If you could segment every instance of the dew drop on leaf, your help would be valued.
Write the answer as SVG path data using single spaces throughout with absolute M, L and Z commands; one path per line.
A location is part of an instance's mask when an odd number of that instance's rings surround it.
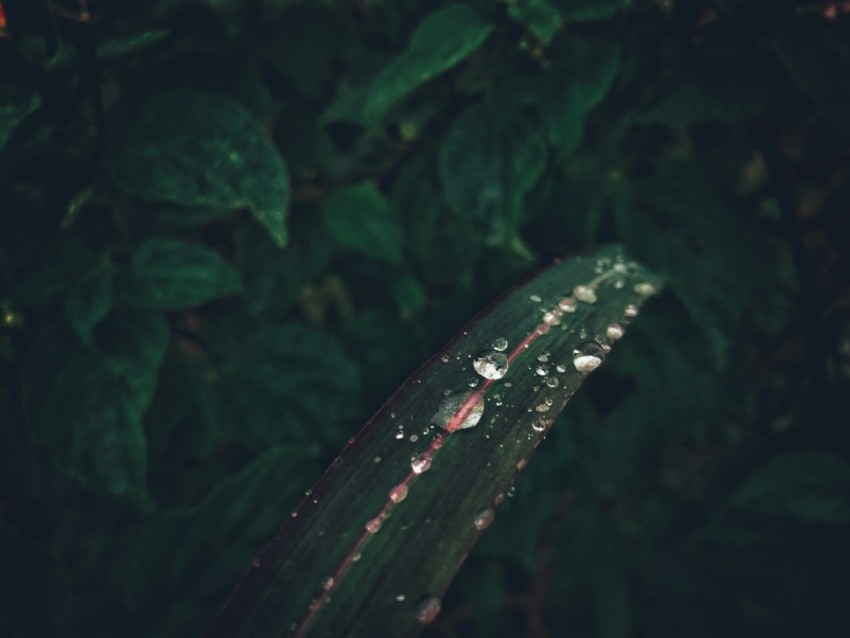
M 606 330 L 606 335 L 609 339 L 613 341 L 618 339 L 622 337 L 624 333 L 624 329 L 622 325 L 616 322 L 609 325 Z
M 389 498 L 393 503 L 397 504 L 405 500 L 408 494 L 408 486 L 404 483 L 400 483 L 391 489 L 389 493 Z
M 642 282 L 635 285 L 634 288 L 635 292 L 644 296 L 650 296 L 656 292 L 656 287 L 652 283 L 646 282 Z
M 549 367 L 544 364 L 538 364 L 535 369 L 535 373 L 540 376 L 544 377 L 549 374 Z
M 574 297 L 580 301 L 591 304 L 595 303 L 598 300 L 594 289 L 589 286 L 583 285 L 579 285 L 574 288 L 573 293 Z
M 493 522 L 495 515 L 493 508 L 489 507 L 485 507 L 476 512 L 473 521 L 475 528 L 480 531 L 489 527 Z
M 559 385 L 559 381 L 557 377 L 553 376 L 547 378 L 545 382 L 548 387 L 550 388 L 554 388 L 558 386 Z
M 411 468 L 414 473 L 421 474 L 428 470 L 431 465 L 431 457 L 427 453 L 423 453 L 413 458 L 411 462 Z
M 542 299 L 539 295 L 533 294 L 529 296 L 530 300 L 535 303 L 542 303 Z
M 507 339 L 503 337 L 499 337 L 494 340 L 492 344 L 493 349 L 499 352 L 503 352 L 507 349 L 509 344 Z
M 559 302 L 558 306 L 560 310 L 566 313 L 575 313 L 577 308 L 577 304 L 575 299 L 571 297 L 566 297 Z
M 628 304 L 624 310 L 624 317 L 631 319 L 637 316 L 639 311 L 637 306 L 633 304 Z
M 427 595 L 420 600 L 417 606 L 416 619 L 423 624 L 427 624 L 433 621 L 439 614 L 441 610 L 441 600 L 435 596 Z
M 484 412 L 484 401 L 483 397 L 471 391 L 459 391 L 450 394 L 445 398 L 431 419 L 431 424 L 448 431 L 472 428 L 478 424 Z
M 604 361 L 605 354 L 603 349 L 597 342 L 589 341 L 581 344 L 573 350 L 573 363 L 577 371 L 584 373 L 588 373 L 594 370 Z
M 487 379 L 499 379 L 505 376 L 508 369 L 508 362 L 507 358 L 503 353 L 494 351 L 480 353 L 473 361 L 473 367 L 478 374 Z
M 371 519 L 366 523 L 365 527 L 366 531 L 372 534 L 377 533 L 380 529 L 382 522 L 380 518 L 376 517 L 376 518 Z

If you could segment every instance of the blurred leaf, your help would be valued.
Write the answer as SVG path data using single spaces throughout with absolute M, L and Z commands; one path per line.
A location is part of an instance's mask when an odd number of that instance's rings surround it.
M 8 139 L 14 131 L 25 118 L 40 107 L 42 98 L 36 93 L 26 89 L 10 86 L 0 85 L 0 151 L 2 151 Z
M 375 187 L 365 184 L 341 188 L 328 195 L 323 202 L 323 219 L 326 228 L 335 241 L 340 245 L 362 254 L 395 263 L 401 262 L 403 257 L 403 234 L 399 218 L 389 201 Z
M 393 296 L 400 309 L 404 315 L 414 315 L 420 312 L 426 303 L 427 299 L 427 292 L 417 280 L 410 276 L 404 276 L 395 280 L 393 287 Z
M 407 49 L 373 79 L 363 107 L 364 119 L 371 124 L 380 120 L 392 105 L 421 85 L 456 65 L 482 44 L 494 28 L 487 24 L 466 5 L 453 4 L 436 11 L 423 20 L 412 35 Z
M 205 408 L 219 435 L 225 439 L 232 438 L 257 451 L 273 444 L 311 443 L 320 440 L 335 440 L 341 431 L 340 423 L 346 421 L 356 408 L 359 394 L 358 370 L 330 336 L 320 330 L 293 323 L 277 326 L 267 326 L 243 336 L 226 353 L 220 367 L 220 374 L 205 400 Z
M 46 331 L 28 354 L 25 376 L 26 407 L 29 420 L 42 445 L 46 446 L 58 469 L 117 496 L 128 495 L 144 505 L 147 501 L 145 485 L 147 466 L 147 448 L 143 427 L 143 416 L 154 394 L 158 371 L 168 341 L 168 328 L 163 316 L 138 312 L 131 315 L 124 313 L 112 317 L 104 327 L 97 351 L 83 350 L 57 331 Z
M 556 8 L 546 0 L 517 0 L 508 4 L 508 14 L 514 19 L 521 23 L 545 45 L 550 44 L 553 38 L 563 24 L 562 17 Z
M 850 521 L 850 467 L 835 455 L 816 451 L 802 451 L 787 454 L 771 459 L 753 472 L 731 498 L 730 503 L 736 507 L 762 514 L 787 515 L 807 520 L 831 523 L 842 523 Z
M 136 52 L 140 49 L 153 45 L 161 41 L 169 35 L 169 30 L 165 29 L 156 29 L 106 40 L 98 44 L 97 49 L 97 57 L 101 59 L 107 59 L 114 58 Z
M 134 121 L 121 144 L 113 148 L 107 163 L 107 171 L 118 187 L 143 200 L 234 211 L 246 206 L 280 246 L 285 245 L 287 238 L 286 218 L 288 211 L 290 190 L 286 164 L 255 118 L 239 104 L 213 95 L 187 91 L 178 91 L 165 94 L 150 101 L 140 117 Z
M 439 158 L 439 170 L 448 201 L 458 215 L 473 220 L 478 228 L 487 233 L 489 241 L 495 244 L 505 244 L 515 234 L 523 215 L 523 197 L 539 180 L 545 168 L 548 154 L 542 133 L 531 119 L 519 113 L 495 113 L 484 105 L 477 105 L 467 109 L 454 123 L 444 139 Z
M 586 22 L 602 20 L 612 17 L 618 12 L 631 4 L 631 0 L 553 0 L 561 10 L 568 21 L 581 22 Z
M 216 252 L 200 244 L 173 239 L 150 239 L 139 247 L 132 258 L 130 273 L 129 294 L 133 302 L 140 307 L 159 310 L 181 310 L 198 306 L 223 296 L 240 292 L 242 288 L 238 272 Z
M 92 345 L 93 331 L 97 324 L 108 315 L 113 306 L 112 276 L 107 267 L 100 267 L 92 270 L 73 284 L 70 288 L 65 298 L 65 313 L 72 327 L 85 345 Z

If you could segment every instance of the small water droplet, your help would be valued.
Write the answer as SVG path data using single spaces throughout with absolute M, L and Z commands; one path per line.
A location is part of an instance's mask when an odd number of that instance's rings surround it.
M 411 462 L 411 468 L 414 473 L 421 474 L 428 470 L 431 465 L 431 459 L 430 455 L 426 453 L 423 453 L 413 458 Z
M 515 486 L 511 486 L 508 490 L 507 495 L 508 498 L 512 498 L 515 496 L 516 492 L 516 488 Z
M 374 459 L 375 464 L 376 463 L 380 463 L 382 459 L 381 458 L 380 456 L 376 456 Z
M 251 560 L 251 565 L 255 568 L 259 568 L 261 564 L 261 559 L 258 557 L 256 557 Z
M 395 597 L 395 600 L 399 602 L 403 602 L 406 598 L 407 597 L 403 594 L 400 594 Z
M 618 339 L 622 337 L 624 333 L 624 329 L 622 325 L 616 322 L 609 325 L 606 330 L 606 335 L 609 339 L 613 341 Z
M 414 443 L 418 441 L 418 435 L 414 433 L 410 435 L 409 440 L 410 442 Z
M 536 330 L 537 334 L 543 335 L 549 332 L 550 328 L 550 326 L 544 323 L 542 323 L 537 325 Z
M 628 304 L 624 310 L 624 316 L 631 319 L 637 316 L 639 312 L 639 310 L 637 306 L 633 304 Z
M 476 512 L 473 521 L 474 526 L 478 531 L 484 530 L 490 526 L 495 518 L 495 513 L 492 507 L 485 507 Z
M 448 354 L 444 354 L 441 358 L 442 363 L 446 364 L 447 363 L 450 361 L 450 358 Z
M 616 279 L 614 283 L 615 290 L 616 289 L 622 289 L 625 285 L 625 281 L 622 279 Z
M 556 376 L 552 376 L 547 378 L 545 382 L 548 387 L 550 388 L 554 388 L 558 386 L 559 384 L 559 380 Z
M 527 465 L 527 460 L 525 459 L 521 459 L 517 462 L 516 467 L 517 471 L 522 471 Z
M 498 393 L 493 395 L 493 400 L 496 406 L 502 406 L 503 404 L 502 396 Z
M 471 388 L 475 388 L 478 386 L 479 380 L 477 377 L 469 377 L 467 380 L 467 385 Z
M 485 405 L 483 396 L 471 391 L 460 391 L 451 394 L 444 400 L 431 419 L 430 423 L 448 431 L 472 428 L 478 424 L 483 414 Z
M 365 527 L 366 531 L 372 534 L 377 533 L 380 529 L 382 523 L 381 518 L 378 517 L 371 519 L 366 523 Z
M 559 363 L 556 367 L 556 371 L 559 373 L 564 373 L 566 372 L 566 368 L 564 365 L 560 364 Z
M 334 578 L 330 576 L 327 576 L 322 582 L 322 587 L 325 591 L 329 590 L 333 587 L 334 583 Z
M 498 507 L 499 506 L 504 502 L 505 498 L 505 494 L 503 493 L 499 493 L 495 496 L 494 501 L 494 505 Z
M 507 358 L 503 353 L 494 351 L 480 353 L 473 361 L 473 367 L 478 374 L 487 379 L 499 379 L 505 376 L 508 369 L 508 362 Z
M 656 287 L 652 283 L 646 282 L 642 282 L 635 285 L 634 288 L 635 292 L 644 296 L 650 296 L 656 292 Z
M 567 297 L 560 300 L 558 306 L 560 310 L 566 313 L 575 313 L 577 309 L 577 305 L 576 300 L 572 297 Z
M 573 363 L 577 371 L 584 373 L 588 373 L 594 370 L 601 364 L 604 359 L 605 354 L 603 348 L 596 342 L 591 341 L 580 344 L 573 351 Z
M 396 440 L 397 439 L 401 439 L 404 438 L 404 431 L 402 430 L 398 430 L 395 435 Z
M 503 337 L 499 337 L 494 340 L 492 344 L 493 349 L 499 352 L 504 352 L 508 347 L 508 340 Z
M 545 412 L 549 411 L 550 407 L 546 402 L 542 402 L 535 406 L 535 410 L 538 412 Z
M 397 504 L 405 500 L 408 494 L 408 486 L 404 483 L 400 483 L 391 489 L 389 493 L 389 498 L 393 503 Z
M 352 557 L 352 562 L 356 562 L 360 560 L 362 557 L 362 553 L 360 552 L 356 552 Z
M 417 606 L 416 619 L 422 624 L 427 624 L 436 619 L 441 610 L 441 600 L 433 595 L 427 595 L 420 600 Z
M 549 311 L 544 313 L 542 318 L 544 323 L 550 326 L 555 326 L 560 324 L 561 314 L 553 311 Z
M 620 262 L 614 264 L 613 270 L 619 273 L 623 273 L 627 272 L 627 268 L 626 264 L 621 261 L 618 261 Z M 622 257 L 618 257 L 618 259 L 622 260 Z
M 535 303 L 539 303 L 542 302 L 542 299 L 539 295 L 533 294 L 529 296 L 530 300 Z
M 537 360 L 542 363 L 544 363 L 548 362 L 550 357 L 550 353 L 548 351 L 542 353 L 538 355 Z
M 586 285 L 579 285 L 574 288 L 573 293 L 574 297 L 578 300 L 586 303 L 593 304 L 598 300 L 594 289 Z
M 538 364 L 535 369 L 535 372 L 537 375 L 545 377 L 549 374 L 549 366 L 544 364 Z
M 298 512 L 296 511 L 292 511 L 290 515 L 293 518 L 297 518 L 298 514 Z

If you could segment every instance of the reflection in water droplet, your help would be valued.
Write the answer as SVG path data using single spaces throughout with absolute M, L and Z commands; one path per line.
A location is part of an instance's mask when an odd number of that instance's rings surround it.
M 408 494 L 408 486 L 404 483 L 400 483 L 391 489 L 389 493 L 389 497 L 392 502 L 397 504 L 405 500 Z
M 366 523 L 365 527 L 366 531 L 372 534 L 377 533 L 380 529 L 382 522 L 380 518 L 376 517 L 376 518 L 371 519 Z
M 576 312 L 577 306 L 576 300 L 571 297 L 566 297 L 559 302 L 558 306 L 560 310 L 566 313 L 572 313 Z
M 422 453 L 411 460 L 411 467 L 412 471 L 417 474 L 422 474 L 430 468 L 431 464 L 431 459 L 430 455 L 426 453 Z
M 554 388 L 558 386 L 559 384 L 559 380 L 556 376 L 552 376 L 547 378 L 545 382 L 548 387 L 550 388 Z
M 480 531 L 485 529 L 491 525 L 494 519 L 495 515 L 493 508 L 489 507 L 485 507 L 476 512 L 473 521 L 475 528 Z
M 576 299 L 583 302 L 591 304 L 595 303 L 597 300 L 596 294 L 593 288 L 585 285 L 578 285 L 573 289 L 573 294 Z
M 441 610 L 441 600 L 435 596 L 429 595 L 422 598 L 417 605 L 416 618 L 421 624 L 427 624 L 433 621 L 439 614 Z
M 433 416 L 430 423 L 448 431 L 472 428 L 478 424 L 483 414 L 485 405 L 484 397 L 471 391 L 459 391 L 449 395 L 442 403 L 437 411 Z M 461 418 L 461 413 L 465 415 Z
M 603 349 L 597 342 L 589 341 L 578 345 L 573 351 L 573 363 L 577 371 L 584 373 L 588 373 L 594 370 L 603 362 L 605 354 Z
M 618 339 L 622 337 L 624 333 L 624 329 L 622 325 L 616 322 L 609 325 L 606 330 L 606 334 L 609 339 L 613 341 Z
M 503 352 L 507 349 L 508 345 L 508 340 L 503 337 L 499 337 L 494 340 L 492 344 L 493 349 L 499 352 Z
M 628 304 L 624 310 L 624 316 L 627 318 L 633 318 L 637 316 L 639 311 L 637 306 L 633 304 Z
M 487 379 L 499 379 L 505 376 L 508 369 L 508 364 L 507 357 L 501 352 L 492 351 L 481 353 L 473 360 L 473 367 L 478 374 Z

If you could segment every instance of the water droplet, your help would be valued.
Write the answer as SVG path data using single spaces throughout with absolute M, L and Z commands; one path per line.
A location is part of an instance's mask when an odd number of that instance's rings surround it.
M 406 598 L 407 597 L 403 594 L 400 594 L 395 597 L 395 600 L 399 602 L 403 602 Z
M 293 518 L 297 518 L 298 514 L 298 512 L 296 511 L 292 511 L 290 515 Z
M 560 300 L 558 306 L 560 310 L 566 313 L 575 313 L 577 309 L 577 304 L 575 299 L 571 297 L 567 297 Z
M 489 507 L 485 507 L 476 512 L 473 521 L 475 528 L 480 531 L 489 527 L 493 522 L 495 515 L 493 508 Z
M 554 388 L 558 386 L 559 384 L 559 380 L 556 376 L 552 376 L 547 378 L 545 382 L 548 387 L 550 388 Z
M 401 439 L 404 438 L 404 431 L 402 430 L 398 430 L 395 435 L 396 440 L 397 439 Z
M 573 289 L 573 294 L 576 299 L 583 302 L 591 304 L 595 303 L 597 299 L 594 289 L 586 285 L 578 285 Z
M 628 304 L 624 310 L 624 316 L 631 319 L 638 315 L 639 310 L 637 306 L 633 304 Z
M 352 557 L 352 562 L 356 562 L 360 560 L 362 557 L 362 553 L 360 552 L 356 552 Z
M 613 270 L 619 273 L 623 273 L 627 272 L 627 266 L 621 261 L 619 262 L 614 264 Z M 622 259 L 622 257 L 618 257 L 618 259 Z
M 255 568 L 259 568 L 261 564 L 261 559 L 258 557 L 256 557 L 251 560 L 251 565 Z
M 441 600 L 435 596 L 427 595 L 420 600 L 417 606 L 416 619 L 422 624 L 427 624 L 433 621 L 439 614 L 441 610 Z
M 559 325 L 560 323 L 561 314 L 553 311 L 549 311 L 543 314 L 543 321 L 546 325 L 553 326 Z
M 493 349 L 499 352 L 504 352 L 508 347 L 508 340 L 503 337 L 499 337 L 494 340 L 492 344 Z
M 414 443 L 418 441 L 418 435 L 414 433 L 410 435 L 409 440 L 410 442 Z
M 550 405 L 545 402 L 543 402 L 535 406 L 535 410 L 538 412 L 545 412 L 549 411 L 550 407 Z
M 450 361 L 450 358 L 448 354 L 444 354 L 441 358 L 442 363 L 446 364 L 447 363 Z
M 625 285 L 625 281 L 622 279 L 616 279 L 614 283 L 615 290 L 616 289 L 622 289 Z
M 527 460 L 525 459 L 519 459 L 521 460 L 517 461 L 516 467 L 517 471 L 522 471 L 527 465 Z
M 536 330 L 537 334 L 543 335 L 549 332 L 550 328 L 550 326 L 544 323 L 542 323 L 537 325 Z
M 405 500 L 408 494 L 408 486 L 404 483 L 400 483 L 391 489 L 389 493 L 389 498 L 393 503 L 397 504 Z
M 503 405 L 503 401 L 501 395 L 497 393 L 493 395 L 493 400 L 496 406 L 500 406 Z
M 652 283 L 646 282 L 642 282 L 635 285 L 634 288 L 635 292 L 644 296 L 650 296 L 656 292 L 656 287 Z
M 485 405 L 483 396 L 471 391 L 460 391 L 451 394 L 444 400 L 431 420 L 431 424 L 435 425 L 449 431 L 472 428 L 478 424 L 483 414 Z
M 508 498 L 512 498 L 515 496 L 516 492 L 516 488 L 515 486 L 511 486 L 508 490 L 507 495 Z
M 507 358 L 502 352 L 491 351 L 478 354 L 473 362 L 473 367 L 478 374 L 487 379 L 499 379 L 505 376 L 508 369 L 508 362 Z
M 564 365 L 560 364 L 559 363 L 556 367 L 556 371 L 559 373 L 564 373 L 566 372 L 566 368 Z
M 609 339 L 613 341 L 618 339 L 622 337 L 624 333 L 624 329 L 622 325 L 618 323 L 613 323 L 608 326 L 606 330 L 606 334 Z
M 529 296 L 530 300 L 535 303 L 539 303 L 542 302 L 542 299 L 539 295 L 533 294 Z
M 544 352 L 539 355 L 538 354 L 537 360 L 542 363 L 545 363 L 549 361 L 550 353 L 548 352 Z
M 577 371 L 584 373 L 588 373 L 594 370 L 601 364 L 604 359 L 605 354 L 603 348 L 596 342 L 589 341 L 581 344 L 573 350 L 573 363 Z
M 327 576 L 322 582 L 322 587 L 325 591 L 329 590 L 333 587 L 334 583 L 334 578 L 330 576 Z
M 475 388 L 478 386 L 479 380 L 477 377 L 469 377 L 467 380 L 467 385 L 471 388 Z
M 375 464 L 376 463 L 380 463 L 381 462 L 381 458 L 380 456 L 376 456 L 374 459 Z
M 366 531 L 372 534 L 377 533 L 380 529 L 382 523 L 381 518 L 378 517 L 371 519 L 366 523 L 365 527 Z
M 421 474 L 428 470 L 431 465 L 431 457 L 427 453 L 423 453 L 413 458 L 411 462 L 411 468 L 414 473 Z
M 499 506 L 504 502 L 505 498 L 505 494 L 503 493 L 499 493 L 495 496 L 494 501 L 494 505 L 498 507 Z

